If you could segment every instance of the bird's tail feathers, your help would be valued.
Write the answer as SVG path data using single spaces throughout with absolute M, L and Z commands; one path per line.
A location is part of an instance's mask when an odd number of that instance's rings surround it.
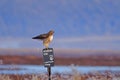
M 39 37 L 34 37 L 31 39 L 39 39 Z

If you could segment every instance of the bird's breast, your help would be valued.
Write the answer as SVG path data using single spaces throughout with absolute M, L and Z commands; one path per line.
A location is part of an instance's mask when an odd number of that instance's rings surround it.
M 50 36 L 50 41 L 54 40 L 53 39 L 53 35 Z

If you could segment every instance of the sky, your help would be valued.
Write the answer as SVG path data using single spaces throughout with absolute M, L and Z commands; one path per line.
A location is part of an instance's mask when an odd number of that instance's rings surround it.
M 120 50 L 120 0 L 0 0 L 0 48 L 43 48 L 42 42 L 36 40 L 32 40 L 31 38 L 42 33 L 46 33 L 51 29 L 55 31 L 54 38 L 53 42 L 51 43 L 50 47 L 61 48 L 65 48 L 72 49 L 70 48 L 78 49 L 107 50 Z

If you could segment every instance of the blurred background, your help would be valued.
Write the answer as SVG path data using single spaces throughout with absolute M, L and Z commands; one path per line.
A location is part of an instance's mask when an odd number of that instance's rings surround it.
M 82 55 L 86 55 L 91 57 L 93 55 L 101 55 L 105 56 L 105 53 L 108 57 L 104 59 L 110 59 L 109 62 L 110 62 L 114 60 L 113 55 L 117 55 L 117 61 L 113 62 L 115 66 L 116 65 L 120 65 L 120 63 L 115 63 L 115 62 L 120 60 L 120 53 L 119 55 L 120 50 L 120 0 L 68 0 L 55 0 L 57 1 L 51 0 L 0 0 L 0 54 L 3 55 L 7 54 L 8 55 L 25 55 L 25 53 L 30 55 L 39 55 L 39 54 L 44 47 L 43 48 L 42 42 L 36 40 L 32 40 L 32 37 L 36 36 L 43 33 L 47 33 L 51 29 L 55 31 L 54 38 L 53 42 L 50 45 L 50 47 L 54 48 L 55 52 L 55 56 L 68 57 L 72 58 L 74 56 L 78 59 L 76 64 L 81 64 L 80 60 L 79 60 Z M 15 63 L 15 62 L 9 60 L 8 56 L 7 59 L 3 57 L 1 57 L 1 64 L 3 59 L 3 63 Z M 72 60 L 69 64 L 74 64 L 75 61 L 71 59 Z M 88 63 L 90 65 L 95 65 L 98 63 L 96 62 L 92 64 Z M 37 58 L 30 57 L 30 59 L 35 59 Z M 15 57 L 11 58 L 11 56 L 10 59 L 13 59 L 17 57 Z M 96 57 L 94 57 L 94 62 L 96 59 Z M 14 61 L 16 60 L 16 64 L 17 63 L 17 59 L 16 58 Z M 22 65 L 25 62 L 21 62 Z M 71 60 L 67 58 L 68 60 L 66 61 Z M 36 63 L 39 64 L 40 62 Z M 64 63 L 67 64 L 68 62 Z M 107 64 L 108 62 L 104 63 Z
M 0 48 L 43 48 L 43 45 L 38 41 L 32 40 L 31 38 L 42 33 L 47 33 L 49 30 L 53 29 L 55 31 L 54 40 L 51 45 L 51 47 L 58 48 L 64 48 L 70 49 L 70 48 L 74 49 L 101 50 L 115 50 L 119 51 L 120 49 L 120 1 L 118 0 L 74 0 L 68 0 L 70 1 L 64 0 L 56 0 L 58 1 L 50 0 L 52 1 L 47 0 L 43 1 L 44 0 L 0 0 Z

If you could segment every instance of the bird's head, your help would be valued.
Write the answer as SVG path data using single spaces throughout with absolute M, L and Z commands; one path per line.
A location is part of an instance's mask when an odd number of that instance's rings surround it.
M 55 34 L 54 33 L 53 29 L 52 31 L 51 29 L 48 33 L 51 35 Z

